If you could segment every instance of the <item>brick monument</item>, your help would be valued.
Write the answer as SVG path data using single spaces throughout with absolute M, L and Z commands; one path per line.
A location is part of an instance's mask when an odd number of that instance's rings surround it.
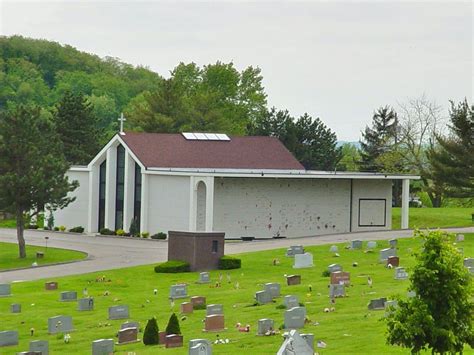
M 218 268 L 218 261 L 224 254 L 224 245 L 225 233 L 221 232 L 191 232 L 169 231 L 168 236 L 168 260 L 178 260 L 188 262 L 190 265 L 190 270 L 192 271 L 213 270 Z

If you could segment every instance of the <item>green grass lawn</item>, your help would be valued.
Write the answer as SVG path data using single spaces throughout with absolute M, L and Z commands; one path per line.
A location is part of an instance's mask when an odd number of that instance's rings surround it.
M 34 246 L 26 246 L 27 257 L 21 260 L 18 256 L 18 245 L 16 244 L 0 242 L 0 271 L 16 268 L 29 267 L 36 261 L 40 265 L 45 265 L 54 263 L 78 260 L 83 259 L 87 256 L 86 254 L 78 251 L 67 250 L 54 248 L 49 248 Z M 36 259 L 36 251 L 44 252 L 44 257 L 40 259 Z
M 472 220 L 471 214 L 474 213 L 474 208 L 451 207 L 453 208 L 410 208 L 409 213 L 409 228 L 448 227 L 459 227 L 474 226 L 474 222 Z M 400 229 L 401 213 L 401 208 L 392 208 L 392 229 Z
M 7 219 L 3 220 L 0 220 L 0 228 L 16 228 L 16 221 L 13 219 Z
M 394 270 L 387 269 L 378 262 L 379 250 L 388 246 L 388 241 L 379 241 L 375 252 L 365 254 L 363 250 L 345 250 L 343 244 L 339 244 L 340 258 L 333 257 L 329 250 L 329 245 L 305 248 L 313 254 L 315 267 L 296 270 L 292 268 L 292 259 L 285 257 L 285 249 L 242 254 L 242 269 L 230 271 L 231 283 L 227 283 L 227 272 L 223 272 L 223 282 L 220 288 L 195 283 L 199 273 L 165 274 L 155 274 L 152 265 L 136 267 L 55 279 L 59 282 L 59 291 L 44 291 L 44 281 L 13 283 L 12 288 L 13 297 L 0 298 L 0 308 L 1 330 L 18 330 L 20 334 L 20 346 L 0 349 L 1 354 L 13 354 L 27 349 L 29 340 L 49 339 L 51 352 L 55 354 L 90 354 L 91 342 L 96 339 L 114 338 L 123 320 L 107 321 L 107 310 L 110 305 L 129 304 L 131 320 L 140 322 L 143 328 L 150 317 L 156 316 L 160 330 L 164 330 L 172 311 L 179 312 L 179 304 L 187 299 L 178 300 L 172 309 L 168 298 L 170 285 L 183 282 L 188 284 L 188 294 L 206 296 L 208 304 L 223 303 L 227 330 L 219 333 L 222 338 L 229 338 L 230 344 L 213 345 L 213 352 L 217 354 L 275 354 L 282 342 L 282 336 L 264 337 L 256 336 L 258 318 L 273 318 L 277 327 L 283 323 L 284 310 L 276 308 L 284 301 L 282 297 L 272 304 L 253 306 L 255 292 L 262 289 L 265 282 L 279 282 L 282 286 L 282 296 L 289 294 L 297 295 L 307 309 L 308 318 L 320 325 L 307 324 L 301 331 L 305 333 L 314 333 L 316 340 L 322 340 L 327 343 L 327 349 L 314 349 L 321 354 L 408 354 L 407 349 L 385 345 L 386 326 L 382 320 L 385 311 L 367 311 L 367 304 L 370 299 L 382 297 L 406 296 L 409 280 L 394 280 Z M 138 343 L 115 347 L 116 354 L 126 354 L 130 351 L 140 354 L 185 354 L 189 340 L 195 338 L 216 339 L 216 334 L 202 332 L 205 310 L 198 310 L 180 322 L 185 344 L 185 348 L 165 349 L 161 346 L 148 346 Z M 330 306 L 328 291 L 329 278 L 322 277 L 322 272 L 330 263 L 338 263 L 351 273 L 352 286 L 347 289 L 347 298 L 337 299 L 335 312 L 324 313 L 323 309 Z M 66 344 L 56 336 L 47 334 L 47 318 L 58 315 L 72 315 L 75 330 L 71 335 L 71 342 Z M 60 291 L 74 290 L 81 294 L 84 287 L 95 300 L 95 310 L 90 312 L 78 312 L 76 303 L 63 303 L 58 301 Z M 421 239 L 399 239 L 399 253 L 401 265 L 410 269 L 414 264 L 413 253 L 421 249 Z M 474 234 L 470 234 L 458 246 L 463 247 L 465 256 L 474 256 Z M 299 273 L 302 277 L 302 285 L 286 286 L 284 274 Z M 251 325 L 251 333 L 240 333 L 234 328 L 237 322 Z M 15 302 L 22 303 L 22 314 L 11 314 L 9 310 L 10 304 Z M 103 276 L 111 282 L 100 283 L 95 281 L 97 276 Z M 367 284 L 367 274 L 373 278 L 373 287 L 369 288 Z M 215 281 L 220 271 L 213 271 L 210 278 Z M 281 261 L 276 267 L 272 265 L 274 257 Z M 36 330 L 34 336 L 29 336 L 32 326 Z M 233 287 L 237 280 L 241 286 L 238 290 Z M 354 261 L 359 263 L 359 267 L 351 267 Z M 158 288 L 158 296 L 153 294 L 154 288 Z M 308 285 L 312 285 L 313 292 L 308 292 Z M 104 296 L 104 291 L 109 291 L 109 296 Z

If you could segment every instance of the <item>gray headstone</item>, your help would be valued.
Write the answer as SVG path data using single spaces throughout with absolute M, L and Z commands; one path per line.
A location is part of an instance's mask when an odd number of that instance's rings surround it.
M 466 267 L 474 267 L 474 258 L 465 258 L 463 263 L 464 263 L 465 268 Z
M 114 353 L 114 340 L 112 339 L 100 339 L 92 342 L 92 355 L 109 355 Z
M 280 290 L 281 288 L 279 283 L 266 283 L 264 286 L 264 290 L 269 292 L 270 293 L 272 298 L 275 298 L 280 296 Z
M 377 242 L 373 241 L 369 241 L 367 244 L 367 248 L 370 249 L 375 249 L 377 246 Z
M 303 328 L 305 323 L 306 312 L 306 308 L 304 307 L 294 307 L 290 309 L 285 311 L 284 317 L 284 321 L 285 329 L 296 329 Z
M 61 333 L 69 332 L 73 330 L 72 317 L 70 316 L 63 316 L 62 315 L 58 316 L 52 317 L 48 319 L 48 333 L 50 334 Z
M 390 307 L 396 308 L 398 306 L 398 302 L 395 300 L 389 300 L 391 301 L 387 301 L 384 303 L 384 307 L 386 310 Z
M 210 273 L 208 272 L 202 272 L 199 274 L 199 278 L 198 283 L 210 283 Z
M 223 309 L 223 305 L 221 304 L 211 304 L 206 306 L 206 314 L 207 316 L 211 315 L 220 314 L 224 314 Z
M 368 308 L 370 310 L 378 310 L 385 309 L 385 302 L 387 301 L 386 298 L 381 298 L 377 299 L 374 299 L 369 301 Z
M 257 291 L 255 294 L 255 296 L 257 303 L 262 304 L 272 303 L 272 298 L 270 293 L 267 291 Z
M 339 264 L 330 264 L 328 267 L 329 274 L 330 273 L 338 271 L 342 271 L 343 269 L 341 265 Z
M 394 278 L 398 280 L 404 280 L 408 279 L 408 274 L 405 269 L 406 268 L 401 267 L 397 267 L 396 269 L 395 267 L 395 276 Z
M 60 301 L 64 302 L 73 301 L 77 301 L 77 292 L 75 291 L 65 291 L 60 293 Z
M 0 334 L 0 347 L 7 346 L 18 345 L 19 343 L 19 336 L 18 331 L 1 331 Z
M 288 295 L 284 297 L 284 304 L 288 310 L 289 309 L 292 308 L 300 306 L 299 305 L 299 301 L 297 296 L 292 295 Z
M 129 317 L 129 309 L 128 305 L 119 305 L 115 306 L 112 306 L 108 308 L 108 319 L 112 320 L 119 319 L 128 319 Z
M 457 234 L 456 237 L 456 242 L 461 242 L 465 240 L 465 238 L 464 234 Z
M 474 267 L 468 266 L 467 268 L 469 272 L 471 275 L 474 274 Z
M 362 241 L 360 240 L 352 240 L 351 243 L 351 249 L 361 249 L 362 247 Z
M 310 253 L 305 253 L 303 254 L 296 254 L 294 257 L 294 263 L 293 268 L 308 268 L 313 266 L 313 255 Z
M 170 288 L 170 294 L 169 298 L 172 299 L 186 298 L 188 297 L 187 292 L 187 285 L 181 284 L 179 285 L 172 285 Z
M 331 298 L 344 297 L 345 295 L 345 285 L 343 284 L 330 284 L 329 289 L 329 297 Z
M 314 351 L 314 334 L 310 333 L 306 334 L 300 334 L 301 337 L 306 340 L 306 341 L 310 348 Z
M 414 291 L 408 291 L 407 293 L 407 297 L 410 298 L 416 297 L 416 292 Z
M 300 245 L 296 245 L 294 246 L 290 246 L 287 250 L 286 256 L 290 257 L 294 257 L 297 254 L 303 254 L 304 252 L 304 247 Z
M 9 284 L 0 284 L 0 297 L 4 297 L 11 296 L 11 285 Z
M 135 328 L 140 329 L 139 324 L 138 322 L 129 321 L 131 322 L 126 322 L 121 324 L 120 329 L 123 330 L 121 329 L 131 328 Z
M 29 342 L 29 351 L 41 352 L 42 355 L 49 355 L 49 342 L 45 340 L 34 340 Z
M 308 343 L 307 339 L 305 339 L 301 336 L 299 334 L 296 330 L 292 330 L 289 332 L 284 334 L 284 339 L 283 343 L 277 352 L 277 355 L 288 355 L 292 354 L 303 355 L 313 355 L 314 351 Z
M 21 313 L 21 304 L 11 304 L 11 313 Z
M 94 299 L 91 297 L 87 297 L 89 298 L 83 298 L 78 300 L 78 311 L 92 311 L 94 308 Z
M 396 239 L 390 239 L 389 242 L 390 248 L 394 248 L 393 249 L 397 248 L 398 240 Z
M 212 355 L 212 349 L 210 341 L 209 341 L 205 339 L 193 339 L 189 341 L 189 350 L 188 355 Z
M 265 318 L 263 319 L 259 319 L 258 322 L 258 326 L 257 335 L 265 335 L 265 333 L 269 331 L 274 330 L 274 321 L 271 319 Z
M 338 251 L 338 247 L 335 245 L 333 245 L 331 246 L 329 251 L 333 253 L 337 253 Z
M 380 250 L 380 262 L 386 262 L 387 259 L 391 256 L 397 256 L 397 252 L 396 249 L 392 248 L 387 248 Z

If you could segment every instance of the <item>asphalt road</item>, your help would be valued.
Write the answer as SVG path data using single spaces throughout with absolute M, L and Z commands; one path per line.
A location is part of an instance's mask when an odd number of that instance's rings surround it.
M 151 264 L 167 260 L 167 241 L 142 240 L 133 238 L 100 237 L 89 235 L 78 235 L 54 232 L 36 231 L 25 231 L 25 238 L 28 245 L 45 246 L 45 236 L 49 236 L 48 247 L 54 247 L 81 251 L 88 254 L 88 258 L 83 261 L 50 266 L 0 272 L 0 283 L 41 279 L 121 268 L 139 265 Z M 281 248 L 285 248 L 296 244 L 306 246 L 345 242 L 353 239 L 370 240 L 385 240 L 393 238 L 411 237 L 413 231 L 409 230 L 402 231 L 364 232 L 354 233 L 336 234 L 321 236 L 248 242 L 230 242 L 225 244 L 225 254 L 232 254 Z M 8 229 L 0 229 L 0 241 L 16 243 L 16 230 Z M 448 229 L 454 233 L 474 233 L 474 227 Z

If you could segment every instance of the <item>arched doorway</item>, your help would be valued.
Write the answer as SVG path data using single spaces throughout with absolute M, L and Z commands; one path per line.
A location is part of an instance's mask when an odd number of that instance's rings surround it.
M 206 197 L 207 193 L 206 192 L 207 188 L 205 183 L 203 181 L 199 181 L 197 185 L 196 202 L 196 231 L 206 231 Z

